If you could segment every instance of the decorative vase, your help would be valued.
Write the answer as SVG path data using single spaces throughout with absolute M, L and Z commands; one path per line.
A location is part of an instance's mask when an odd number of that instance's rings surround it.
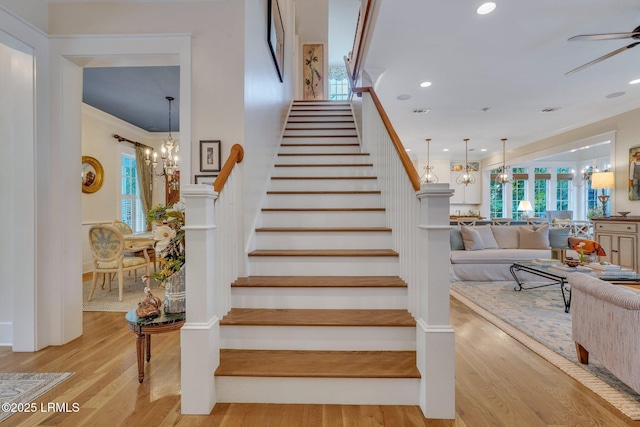
M 185 312 L 186 308 L 185 270 L 185 265 L 179 271 L 173 274 L 166 279 L 165 284 L 164 309 L 164 313 L 178 313 Z

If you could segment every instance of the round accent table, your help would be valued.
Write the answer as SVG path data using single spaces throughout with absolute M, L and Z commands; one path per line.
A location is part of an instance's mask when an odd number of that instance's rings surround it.
M 136 314 L 136 308 L 126 314 L 125 318 L 129 325 L 129 329 L 136 334 L 136 346 L 139 384 L 144 381 L 144 371 L 145 353 L 146 355 L 146 361 L 149 362 L 151 357 L 151 335 L 164 333 L 179 330 L 185 322 L 186 318 L 185 313 L 177 313 L 165 314 L 163 311 L 159 316 L 151 318 L 138 318 Z

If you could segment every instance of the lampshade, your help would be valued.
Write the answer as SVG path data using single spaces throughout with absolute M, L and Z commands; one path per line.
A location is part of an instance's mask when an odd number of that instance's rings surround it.
M 522 211 L 528 211 L 533 210 L 533 208 L 529 200 L 521 200 L 517 208 L 517 210 Z
M 591 177 L 591 189 L 610 189 L 614 187 L 614 172 L 594 172 Z

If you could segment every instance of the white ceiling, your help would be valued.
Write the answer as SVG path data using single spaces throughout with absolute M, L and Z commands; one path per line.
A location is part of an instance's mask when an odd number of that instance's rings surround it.
M 640 24 L 640 0 L 604 0 L 495 0 L 497 7 L 493 13 L 483 16 L 476 14 L 476 9 L 484 0 L 379 0 L 379 10 L 376 15 L 375 28 L 364 69 L 374 76 L 382 73 L 375 83 L 375 89 L 404 145 L 424 157 L 426 150 L 425 138 L 431 138 L 431 158 L 464 158 L 464 138 L 469 138 L 470 159 L 479 159 L 501 152 L 501 138 L 508 138 L 507 150 L 640 107 L 640 85 L 628 85 L 631 80 L 640 78 L 640 48 L 627 51 L 569 76 L 563 75 L 568 71 L 621 47 L 632 43 L 632 39 L 599 41 L 568 41 L 569 37 L 580 34 L 615 32 L 630 32 Z M 428 114 L 413 114 L 412 109 L 429 109 Z M 418 87 L 423 80 L 432 82 L 431 88 Z M 412 96 L 403 102 L 396 98 L 403 94 Z M 559 108 L 556 112 L 542 113 L 544 108 Z M 622 96 L 609 99 L 606 95 L 623 92 Z M 448 153 L 441 153 L 446 146 L 452 150 Z

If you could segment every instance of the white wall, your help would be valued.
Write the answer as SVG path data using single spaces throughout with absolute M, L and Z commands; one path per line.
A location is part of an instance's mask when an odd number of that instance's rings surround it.
M 48 19 L 47 14 L 47 0 L 0 0 L 0 7 L 3 7 L 10 11 L 22 20 L 30 23 L 39 29 L 46 32 L 47 30 L 47 23 Z
M 82 104 L 82 155 L 97 158 L 104 170 L 104 179 L 102 187 L 96 193 L 82 193 L 82 212 L 83 272 L 92 271 L 92 258 L 88 242 L 88 229 L 93 225 L 99 222 L 109 222 L 120 218 L 120 180 L 121 154 L 125 153 L 135 156 L 135 146 L 127 142 L 118 142 L 112 135 L 116 134 L 128 139 L 139 142 L 159 150 L 161 140 L 166 134 L 153 134 L 132 125 L 88 105 Z M 160 177 L 155 179 L 152 206 L 165 203 L 164 178 Z M 179 140 L 179 134 L 171 133 L 175 140 Z
M 304 44 L 322 44 L 324 55 L 322 73 L 324 84 L 324 99 L 328 99 L 328 79 L 327 79 L 329 63 L 328 45 L 329 37 L 329 0 L 316 0 L 312 1 L 296 1 L 296 13 L 298 18 L 297 27 L 299 29 L 298 38 L 298 51 L 297 60 L 302 62 L 298 66 L 298 72 L 297 79 L 295 83 L 295 91 L 296 99 L 302 99 L 303 93 L 303 68 L 304 54 L 302 50 Z

